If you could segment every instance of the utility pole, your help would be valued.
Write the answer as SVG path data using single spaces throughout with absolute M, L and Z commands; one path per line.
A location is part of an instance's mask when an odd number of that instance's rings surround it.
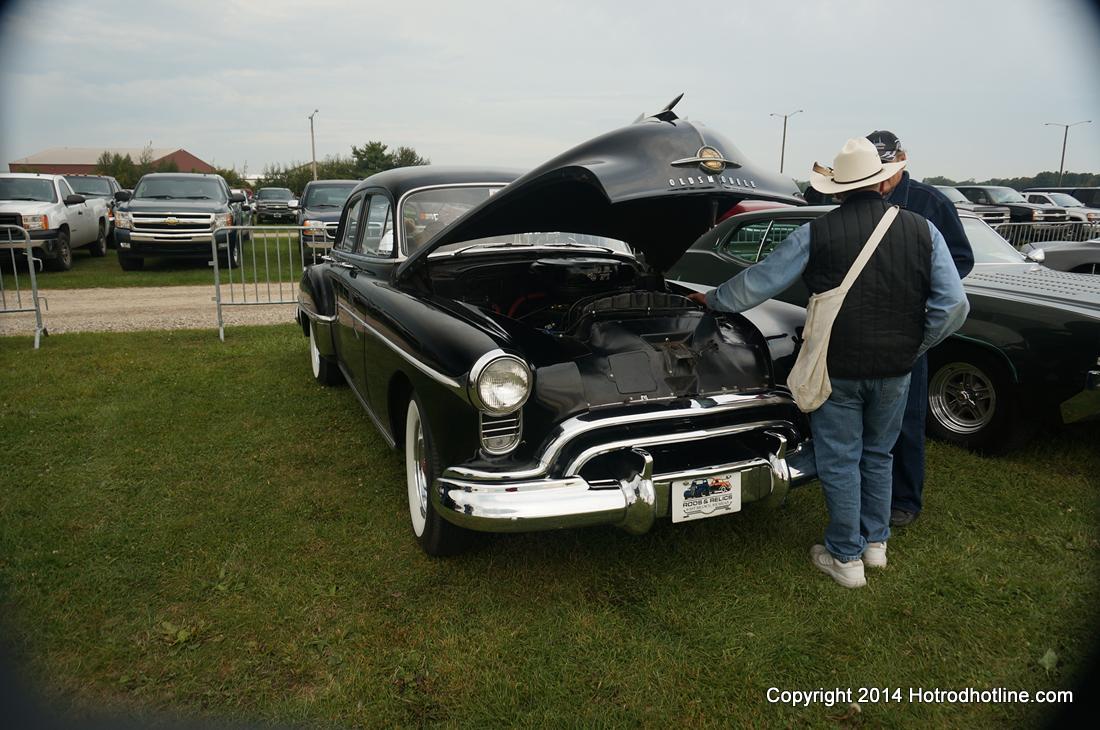
M 314 116 L 318 113 L 319 109 L 315 109 L 313 113 L 308 116 L 310 123 L 311 149 L 312 161 L 312 174 L 313 180 L 318 180 L 315 145 L 314 126 Z
M 1068 129 L 1073 126 L 1086 123 L 1091 123 L 1091 120 L 1084 120 L 1068 124 L 1058 123 L 1044 123 L 1044 126 L 1062 126 L 1064 130 L 1063 142 L 1062 149 L 1058 180 L 1058 186 L 1061 186 L 1063 177 L 1065 156 L 1068 134 Z
M 788 114 L 783 114 L 771 113 L 770 116 L 775 117 L 782 117 L 783 121 L 783 128 L 781 146 L 781 155 L 779 172 L 782 174 L 784 168 L 785 156 L 785 147 L 787 128 L 787 122 L 788 118 L 805 110 L 800 109 Z

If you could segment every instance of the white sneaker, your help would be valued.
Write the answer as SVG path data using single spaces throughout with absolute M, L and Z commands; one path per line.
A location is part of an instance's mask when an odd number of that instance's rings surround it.
M 880 568 L 887 566 L 887 557 L 886 552 L 887 548 L 887 544 L 884 540 L 883 542 L 875 542 L 867 543 L 862 559 L 866 567 Z
M 859 559 L 846 562 L 839 561 L 828 552 L 824 545 L 815 544 L 810 549 L 811 561 L 819 570 L 831 576 L 839 584 L 848 588 L 858 588 L 866 585 L 863 560 Z

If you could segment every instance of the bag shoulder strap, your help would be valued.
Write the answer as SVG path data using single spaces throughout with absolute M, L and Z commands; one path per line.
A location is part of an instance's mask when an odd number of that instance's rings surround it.
M 851 288 L 889 229 L 899 212 L 899 207 L 895 205 L 889 208 L 882 217 L 866 243 L 855 260 L 838 288 L 847 293 Z

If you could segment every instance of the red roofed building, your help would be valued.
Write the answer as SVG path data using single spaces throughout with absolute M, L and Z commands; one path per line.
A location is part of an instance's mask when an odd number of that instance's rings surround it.
M 138 163 L 142 155 L 147 151 L 151 154 L 153 167 L 173 161 L 180 172 L 195 172 L 210 173 L 215 172 L 215 168 L 184 149 L 160 148 L 92 148 L 59 147 L 48 149 L 20 159 L 9 162 L 10 172 L 36 172 L 48 174 L 94 174 L 97 160 L 106 152 L 124 157 L 128 154 L 134 163 Z

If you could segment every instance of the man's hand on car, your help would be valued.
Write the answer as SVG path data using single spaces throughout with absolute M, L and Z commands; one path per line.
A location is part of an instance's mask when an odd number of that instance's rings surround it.
M 695 292 L 687 295 L 687 299 L 688 298 L 697 304 L 705 308 L 707 307 L 706 298 L 706 294 L 699 292 Z

